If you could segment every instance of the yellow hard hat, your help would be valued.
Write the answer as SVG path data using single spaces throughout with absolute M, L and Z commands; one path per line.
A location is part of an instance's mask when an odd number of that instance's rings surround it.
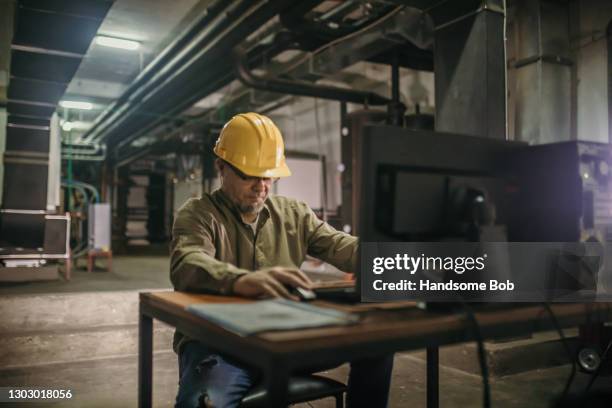
M 257 177 L 283 177 L 290 176 L 291 172 L 285 162 L 283 138 L 280 131 L 272 121 L 266 116 L 251 112 L 236 115 L 225 124 L 215 145 L 214 152 L 219 158 L 226 161 L 247 175 Z

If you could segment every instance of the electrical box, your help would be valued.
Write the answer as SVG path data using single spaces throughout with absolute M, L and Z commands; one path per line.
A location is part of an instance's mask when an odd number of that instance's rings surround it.
M 88 211 L 88 217 L 89 247 L 91 249 L 109 250 L 111 247 L 111 208 L 109 203 L 97 203 L 93 204 L 90 204 Z

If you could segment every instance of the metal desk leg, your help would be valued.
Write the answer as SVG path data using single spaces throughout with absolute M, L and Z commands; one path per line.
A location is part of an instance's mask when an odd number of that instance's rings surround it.
M 428 347 L 426 352 L 427 364 L 427 408 L 438 408 L 439 404 L 439 374 L 438 376 L 439 362 L 438 347 Z
M 141 408 L 150 408 L 152 405 L 152 359 L 153 337 L 153 325 L 152 318 L 146 315 L 140 309 L 139 320 L 139 330 L 138 379 L 139 383 L 138 388 L 138 406 Z
M 264 373 L 268 399 L 267 400 L 265 405 L 266 407 L 281 408 L 287 407 L 289 376 L 289 371 L 283 368 L 283 367 L 272 364 L 266 368 Z

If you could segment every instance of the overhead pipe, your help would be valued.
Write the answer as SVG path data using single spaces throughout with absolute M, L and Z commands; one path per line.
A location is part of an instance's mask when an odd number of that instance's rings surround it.
M 279 13 L 293 6 L 281 0 L 253 1 L 244 0 L 230 13 L 225 13 L 220 18 L 219 24 L 215 24 L 214 34 L 208 30 L 207 40 L 200 42 L 202 46 L 192 57 L 173 68 L 174 72 L 143 98 L 130 104 L 129 108 L 113 123 L 108 125 L 103 135 L 108 141 L 111 161 L 117 155 L 118 150 L 139 137 L 148 133 L 184 110 L 203 97 L 229 83 L 234 79 L 231 62 L 226 58 L 227 50 L 236 46 L 254 31 Z M 248 4 L 248 9 L 240 14 L 236 11 L 242 8 L 241 4 Z
M 204 16 L 203 20 L 192 30 L 188 30 L 188 37 L 176 42 L 165 58 L 160 58 L 157 63 L 148 64 L 150 74 L 143 77 L 142 81 L 129 88 L 122 96 L 117 104 L 113 104 L 106 110 L 85 135 L 85 141 L 101 141 L 109 137 L 116 128 L 121 124 L 120 119 L 136 113 L 140 107 L 142 102 L 150 99 L 153 94 L 173 77 L 177 71 L 182 71 L 199 52 L 219 34 L 228 24 L 228 17 L 235 18 L 248 10 L 251 6 L 247 0 L 237 4 L 220 1 L 212 6 L 213 10 Z
M 305 48 L 299 39 L 296 39 L 294 33 L 287 31 L 282 31 L 276 34 L 272 43 L 264 45 L 257 45 L 248 51 L 247 59 L 249 67 L 254 67 L 261 63 L 263 58 L 271 58 L 289 49 L 310 50 L 308 47 Z M 218 81 L 207 83 L 205 87 L 200 90 L 202 94 L 206 94 L 215 90 L 221 88 L 231 82 L 235 77 L 231 65 L 221 63 L 216 66 L 217 73 L 209 77 L 216 77 Z M 127 154 L 120 154 L 119 150 L 121 150 L 135 138 L 131 137 L 124 140 L 119 143 L 116 149 L 117 151 L 114 157 L 115 165 L 122 166 L 130 163 L 134 160 L 142 157 L 142 155 L 128 149 Z M 189 117 L 184 125 L 178 128 L 170 125 L 166 131 L 171 133 L 162 138 L 166 140 L 172 138 L 175 134 L 186 126 L 191 127 L 203 125 L 208 125 L 210 111 L 195 117 Z M 160 140 L 153 145 L 157 145 L 165 140 Z M 268 111 L 274 109 L 274 107 L 268 107 Z M 322 45 L 318 44 L 313 48 L 317 48 Z M 311 2 L 311 7 L 317 2 Z M 301 2 L 299 6 L 304 6 Z
M 298 36 L 293 32 L 287 31 L 282 31 L 276 34 L 273 42 L 265 45 L 257 45 L 250 49 L 245 56 L 245 66 L 248 71 L 259 64 L 261 59 L 264 55 L 270 58 L 288 49 L 298 49 L 312 51 L 320 48 L 323 44 L 317 42 L 311 37 L 306 38 Z M 208 78 L 213 78 L 218 82 L 214 83 L 209 81 L 197 88 L 200 94 L 205 95 L 225 85 L 235 78 L 230 61 L 220 60 L 218 64 L 211 68 L 215 70 L 214 74 L 210 71 L 206 72 Z M 316 5 L 318 1 L 310 1 L 306 2 L 301 2 L 291 7 L 291 9 L 284 11 L 283 14 L 296 13 L 296 10 L 303 13 Z M 125 138 L 118 144 L 117 151 L 114 157 L 118 157 L 118 151 L 123 149 L 134 139 L 149 130 L 139 129 L 129 137 Z M 389 116 L 394 118 L 398 116 L 399 106 L 389 106 Z M 189 126 L 195 125 L 190 119 L 188 122 Z M 365 98 L 360 98 L 358 103 L 363 103 Z M 174 133 L 170 126 L 168 131 Z M 344 93 L 348 90 L 340 88 Z M 405 108 L 401 105 L 401 113 Z M 313 84 L 307 83 L 310 87 Z M 393 123 L 398 123 L 396 119 Z M 123 160 L 116 159 L 118 162 Z
M 258 76 L 252 73 L 247 66 L 246 52 L 241 46 L 235 46 L 232 52 L 237 78 L 244 84 L 255 89 L 289 94 L 294 95 L 314 97 L 325 99 L 371 105 L 386 105 L 390 103 L 390 99 L 373 92 L 359 91 L 332 86 L 318 85 L 303 81 L 280 79 L 274 79 Z
M 403 126 L 403 119 L 406 108 L 400 99 L 400 83 L 399 60 L 398 50 L 394 49 L 391 67 L 391 87 L 392 101 L 389 105 L 390 121 L 392 125 Z
M 355 27 L 350 27 L 343 25 L 330 27 L 328 19 L 336 12 L 344 13 L 346 11 L 345 7 L 351 7 L 359 4 L 352 0 L 348 0 L 333 8 L 313 21 L 307 21 L 304 17 L 309 10 L 313 8 L 312 4 L 316 3 L 316 0 L 304 0 L 296 2 L 296 6 L 285 12 L 279 15 L 279 20 L 282 26 L 292 31 L 292 32 L 326 42 L 332 41 L 336 38 L 345 36 L 354 31 Z
M 149 64 L 145 68 L 128 87 L 116 101 L 115 101 L 96 118 L 93 125 L 83 137 L 83 139 L 89 141 L 97 137 L 103 132 L 103 128 L 116 120 L 118 116 L 122 114 L 128 106 L 127 104 L 132 100 L 137 93 L 142 91 L 144 87 L 152 85 L 149 81 L 157 75 L 159 79 L 159 71 L 165 66 L 169 65 L 183 49 L 189 45 L 204 28 L 218 17 L 230 5 L 225 1 L 219 0 L 203 11 L 197 19 L 189 26 L 173 41 Z M 193 46 L 192 51 L 197 49 Z
M 230 36 L 229 47 L 233 46 L 232 41 L 240 41 L 253 30 L 249 23 L 253 20 L 258 22 L 252 26 L 257 27 L 274 15 L 275 6 L 280 7 L 280 2 L 252 1 L 245 0 L 238 2 L 220 1 L 211 6 L 212 11 L 204 15 L 204 21 L 197 24 L 197 29 L 189 30 L 188 38 L 175 44 L 178 49 L 171 52 L 170 56 L 160 60 L 159 64 L 150 64 L 153 74 L 129 92 L 125 92 L 121 99 L 122 103 L 111 105 L 95 123 L 85 136 L 85 141 L 113 139 L 124 124 L 125 118 L 135 117 L 140 123 L 122 134 L 132 135 L 146 127 L 150 129 L 149 124 L 155 122 L 156 125 L 172 116 L 186 107 L 183 98 L 161 109 L 154 109 L 157 101 L 163 104 L 168 98 L 158 96 L 172 86 L 186 88 L 186 83 L 177 84 L 172 83 L 178 77 L 187 73 L 196 75 L 190 70 L 197 64 L 205 65 L 205 69 L 199 69 L 199 78 L 206 77 L 202 72 L 214 72 L 218 77 L 223 71 L 214 71 L 220 64 L 210 63 L 215 58 L 202 58 L 212 49 L 219 52 L 219 44 L 224 44 L 225 38 Z M 111 140 L 109 144 L 114 145 L 117 140 Z M 155 112 L 164 112 L 163 116 Z M 192 87 L 189 92 L 194 92 Z
M 178 56 L 164 69 L 173 71 L 164 77 L 147 93 L 127 102 L 113 123 L 106 123 L 103 129 L 98 132 L 97 137 L 101 139 L 107 139 L 111 150 L 121 142 L 124 145 L 150 131 L 191 105 L 203 96 L 228 83 L 233 79 L 230 62 L 224 62 L 225 50 L 230 49 L 241 41 L 253 31 L 255 27 L 259 27 L 287 6 L 283 1 L 244 1 L 229 12 L 223 14 L 216 25 L 199 38 L 197 42 L 200 46 L 195 54 L 190 53 L 182 58 Z M 193 42 L 189 46 L 192 50 Z
M 244 54 L 245 64 L 248 71 L 258 64 L 264 54 L 269 58 L 282 52 L 288 49 L 298 49 L 307 50 L 308 46 L 304 47 L 303 41 L 292 32 L 286 31 L 282 31 L 276 34 L 275 39 L 272 43 L 265 45 L 257 45 Z M 203 94 L 223 86 L 233 80 L 234 76 L 231 67 L 227 67 L 222 61 L 215 68 L 218 72 L 217 74 L 208 76 L 218 79 L 218 83 L 206 83 L 205 89 L 199 88 Z M 137 135 L 122 140 L 119 144 L 116 150 L 123 150 Z M 114 157 L 117 162 L 123 163 L 126 157 L 132 156 L 134 152 L 125 155 L 121 155 L 117 152 Z M 390 117 L 395 117 L 397 111 L 396 107 L 389 106 Z M 189 118 L 187 126 L 195 126 L 198 121 L 194 121 Z M 363 98 L 359 97 L 358 103 L 363 103 L 368 101 L 367 97 Z M 278 102 L 267 108 L 268 112 L 278 106 Z M 312 49 L 320 48 L 323 44 L 319 44 Z M 311 7 L 316 3 L 311 1 L 308 7 Z M 169 128 L 168 132 L 175 133 L 175 130 Z M 340 88 L 341 91 L 346 92 L 346 89 Z M 298 8 L 304 6 L 301 2 Z M 335 94 L 333 100 L 337 100 Z M 386 99 L 380 103 L 386 103 Z M 311 82 L 306 84 L 312 86 Z M 292 8 L 290 12 L 295 12 Z
M 322 43 L 309 50 L 317 55 L 302 57 L 287 63 L 284 69 L 276 68 L 267 72 L 264 78 L 276 78 L 282 75 L 284 79 L 292 77 L 296 80 L 304 81 L 308 78 L 306 83 L 310 86 L 316 81 L 313 77 L 321 77 L 326 75 L 319 70 L 332 72 L 355 61 L 354 56 L 363 54 L 363 49 L 368 49 L 370 53 L 363 55 L 363 60 L 376 53 L 371 46 L 373 42 L 382 40 L 391 35 L 411 39 L 415 38 L 416 42 L 425 46 L 420 30 L 409 30 L 402 28 L 411 22 L 418 22 L 423 15 L 415 12 L 409 12 L 401 7 L 395 7 L 393 10 L 345 36 Z M 281 33 L 278 37 L 279 42 L 298 44 L 300 49 L 305 50 L 305 45 L 313 41 L 313 36 L 309 36 L 307 41 L 302 40 L 307 37 L 298 35 L 293 32 Z M 401 125 L 405 108 L 399 101 L 399 95 L 389 108 L 390 123 Z M 363 33 L 368 38 L 367 42 L 352 39 L 359 33 Z M 398 56 L 393 51 L 394 61 L 385 61 L 385 63 L 399 65 Z M 351 50 L 356 43 L 358 50 L 348 54 L 347 50 Z M 246 68 L 253 68 L 250 57 Z M 391 40 L 385 40 L 390 42 L 384 48 L 391 47 Z M 317 66 L 316 71 L 312 71 L 313 66 Z M 253 50 L 249 48 L 249 56 Z M 333 59 L 338 62 L 328 62 Z M 392 83 L 398 84 L 399 80 Z M 397 74 L 399 69 L 394 70 Z
M 210 38 L 210 42 L 206 43 L 203 50 L 186 63 L 180 66 L 176 75 L 170 76 L 161 83 L 159 88 L 136 103 L 131 112 L 127 112 L 128 118 L 120 117 L 121 121 L 106 132 L 111 150 L 111 160 L 123 161 L 128 157 L 119 153 L 134 140 L 158 127 L 198 99 L 230 83 L 235 77 L 232 67 L 232 61 L 222 58 L 226 49 L 234 47 L 255 28 L 264 23 L 266 12 L 270 18 L 277 13 L 291 12 L 296 8 L 312 8 L 322 0 L 314 1 L 310 0 L 306 6 L 301 2 L 295 5 L 285 6 L 279 1 L 269 1 L 260 7 L 263 3 L 246 2 L 254 6 L 242 15 L 229 15 L 225 13 L 224 25 L 226 29 L 216 36 Z M 357 92 L 341 88 L 315 86 L 310 83 L 304 84 L 317 92 L 312 96 L 323 97 L 318 93 L 323 89 L 332 90 L 331 98 L 338 101 L 338 94 L 352 96 L 346 101 L 376 105 L 386 105 L 390 100 L 376 94 L 364 92 Z M 255 66 L 261 53 L 276 54 L 290 48 L 303 48 L 302 44 L 298 45 L 291 34 L 278 44 L 254 48 L 244 55 L 245 68 Z M 283 85 L 289 84 L 292 88 L 288 90 L 281 88 L 279 92 L 294 93 L 293 82 L 289 81 Z M 182 86 L 187 80 L 190 86 Z M 154 112 L 164 112 L 158 115 Z M 121 156 L 122 160 L 117 159 Z

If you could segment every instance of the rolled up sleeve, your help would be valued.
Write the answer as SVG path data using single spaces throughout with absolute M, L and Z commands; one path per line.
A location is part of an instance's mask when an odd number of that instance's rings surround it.
M 306 239 L 308 247 L 308 254 L 331 264 L 341 270 L 348 272 L 355 272 L 358 264 L 358 238 L 337 230 L 327 223 L 318 218 L 314 212 L 305 204 L 300 208 L 304 213 Z

